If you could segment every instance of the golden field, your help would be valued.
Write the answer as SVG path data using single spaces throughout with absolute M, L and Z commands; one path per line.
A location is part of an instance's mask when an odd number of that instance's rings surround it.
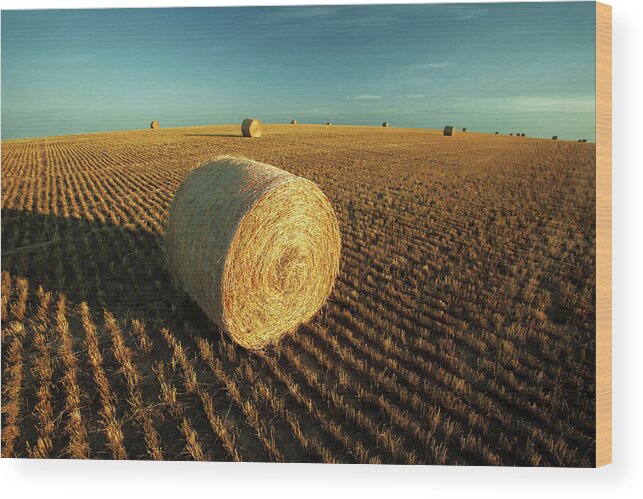
M 591 466 L 595 459 L 595 144 L 467 133 L 446 137 L 436 130 L 302 125 L 267 125 L 261 139 L 242 138 L 239 125 L 131 131 L 2 142 L 2 456 L 315 462 Z M 342 236 L 342 267 L 331 299 L 314 319 L 276 346 L 257 354 L 245 351 L 220 332 L 173 282 L 164 263 L 163 236 L 172 195 L 192 167 L 225 153 L 269 163 L 316 182 L 335 207 Z

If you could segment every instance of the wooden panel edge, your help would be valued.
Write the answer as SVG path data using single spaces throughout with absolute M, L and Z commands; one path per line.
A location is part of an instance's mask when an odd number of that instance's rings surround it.
M 612 463 L 612 284 L 612 89 L 612 6 L 596 2 L 596 467 Z

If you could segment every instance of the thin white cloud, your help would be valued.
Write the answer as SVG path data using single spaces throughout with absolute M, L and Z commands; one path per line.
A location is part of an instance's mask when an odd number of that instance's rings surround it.
M 405 96 L 405 97 L 413 99 L 419 99 L 423 98 L 427 96 L 427 94 L 409 94 Z
M 593 112 L 595 109 L 595 96 L 561 97 L 531 96 L 513 96 L 505 98 L 487 98 L 470 100 L 466 99 L 464 105 L 467 106 L 474 105 L 482 108 L 503 109 L 510 110 L 516 112 L 530 113 L 537 112 Z
M 265 14 L 273 20 L 298 20 L 314 18 L 331 16 L 341 12 L 341 9 L 335 6 L 296 6 L 292 7 L 270 10 Z
M 354 99 L 359 100 L 377 100 L 382 99 L 382 96 L 380 95 L 361 94 L 356 96 L 355 95 Z
M 454 19 L 459 20 L 466 20 L 477 19 L 484 16 L 489 12 L 487 8 L 474 7 L 473 5 L 451 5 L 449 9 Z
M 441 69 L 453 66 L 453 63 L 446 61 L 441 62 L 435 62 L 415 64 L 411 65 L 411 69 Z

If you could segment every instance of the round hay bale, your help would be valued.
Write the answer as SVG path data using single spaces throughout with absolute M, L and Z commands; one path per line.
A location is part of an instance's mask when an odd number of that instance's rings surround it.
M 587 141 L 587 139 L 585 138 L 581 140 L 583 141 L 581 142 L 586 143 Z
M 497 131 L 496 130 L 495 135 L 499 135 L 499 132 Z
M 385 127 L 389 127 L 389 122 L 385 122 L 387 121 L 383 122 L 382 126 Z
M 298 121 L 294 119 L 290 122 L 291 125 L 295 125 L 298 124 Z
M 253 137 L 257 138 L 262 136 L 262 124 L 260 120 L 256 119 L 244 119 L 241 126 L 242 132 L 243 137 Z
M 150 128 L 152 129 L 156 129 L 160 128 L 160 125 L 158 121 L 156 120 L 152 120 L 150 124 Z
M 509 133 L 509 136 L 513 136 L 513 133 Z
M 326 125 L 328 126 L 332 125 L 332 122 L 327 122 Z
M 242 158 L 222 156 L 190 172 L 175 194 L 170 210 L 166 239 L 169 268 L 176 279 L 211 319 L 237 343 L 248 349 L 260 349 L 279 340 L 282 336 L 313 317 L 329 297 L 339 270 L 341 241 L 336 215 L 329 201 L 316 184 L 270 165 Z
M 467 129 L 465 126 L 463 129 L 462 127 L 462 132 L 466 132 L 467 130 Z
M 553 135 L 552 138 L 552 140 L 558 140 L 558 136 L 557 135 Z
M 521 137 L 525 137 L 526 136 L 525 133 L 521 133 L 521 135 L 520 133 Z
M 450 126 L 445 126 L 443 133 L 444 136 L 454 136 L 456 131 L 454 126 L 452 126 L 448 125 Z

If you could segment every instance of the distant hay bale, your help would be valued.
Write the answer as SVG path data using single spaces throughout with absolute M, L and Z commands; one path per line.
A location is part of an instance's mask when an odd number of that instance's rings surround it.
M 298 121 L 293 119 L 290 123 L 291 125 L 295 125 L 298 124 Z
M 525 133 L 521 133 L 521 135 L 520 133 L 521 137 L 525 137 L 526 136 Z
M 513 133 L 509 133 L 509 136 L 513 136 Z
M 241 126 L 242 130 L 242 135 L 245 137 L 252 137 L 257 138 L 262 136 L 262 124 L 260 120 L 256 119 L 244 119 Z
M 443 133 L 444 136 L 454 136 L 456 131 L 454 126 L 452 126 L 448 125 L 450 126 L 445 126 Z
M 331 122 L 327 122 L 326 125 L 330 126 L 330 125 L 334 124 Z
M 578 142 L 582 142 L 582 139 L 578 139 L 577 143 Z
M 581 142 L 586 143 L 587 141 L 587 139 L 585 138 L 581 140 L 583 141 Z
M 160 125 L 158 121 L 156 120 L 152 120 L 150 124 L 150 128 L 152 129 L 156 129 L 160 128 Z
M 175 278 L 211 319 L 237 343 L 248 349 L 260 349 L 279 340 L 282 336 L 313 317 L 329 297 L 339 270 L 341 239 L 336 215 L 329 201 L 316 184 L 270 165 L 242 158 L 222 156 L 193 170 L 176 192 L 170 210 L 166 237 L 168 265 Z
M 495 135 L 498 135 L 500 133 L 497 131 L 496 130 Z
M 465 127 L 463 127 L 462 130 L 462 132 L 467 132 L 467 128 Z
M 383 122 L 382 126 L 385 127 L 389 127 L 389 122 L 385 122 L 387 121 Z
M 558 136 L 557 135 L 553 135 L 552 138 L 552 140 L 558 140 Z

